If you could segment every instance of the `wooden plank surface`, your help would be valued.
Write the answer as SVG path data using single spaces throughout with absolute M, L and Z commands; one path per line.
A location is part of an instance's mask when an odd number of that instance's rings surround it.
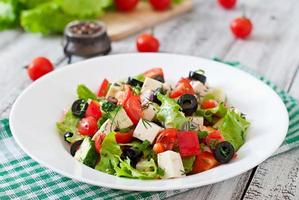
M 256 0 L 247 1 L 243 0 L 235 10 L 231 11 L 224 10 L 217 6 L 215 1 L 196 0 L 193 11 L 181 17 L 155 27 L 154 32 L 161 42 L 161 51 L 188 54 L 210 58 L 216 56 L 230 60 L 237 60 L 254 69 L 271 79 L 282 88 L 288 90 L 299 99 L 299 77 L 298 73 L 299 59 L 299 25 L 297 21 L 299 17 L 299 2 L 295 0 L 288 0 L 283 3 L 279 0 L 266 0 L 262 1 Z M 299 193 L 298 187 L 299 179 L 299 150 L 294 150 L 282 155 L 269 159 L 260 165 L 257 169 L 220 183 L 198 188 L 169 199 L 206 199 L 210 200 L 246 199 L 298 199 Z M 20 92 L 30 84 L 23 66 L 34 57 L 40 55 L 47 56 L 55 63 L 64 63 L 61 45 L 61 38 L 57 37 L 45 38 L 36 35 L 24 34 L 19 31 L 0 32 L 0 90 L 1 94 L 0 101 L 0 118 L 8 117 L 11 106 Z M 242 14 L 241 4 L 246 5 L 246 12 L 253 21 L 254 25 L 254 34 L 248 41 L 236 40 L 232 37 L 228 27 L 231 19 Z M 113 53 L 135 52 L 135 35 L 125 40 L 112 43 Z
M 130 35 L 151 27 L 155 25 L 159 24 L 164 21 L 173 19 L 177 16 L 187 12 L 192 9 L 192 0 L 185 0 L 182 4 L 173 5 L 171 8 L 164 12 L 155 11 L 148 2 L 139 2 L 137 8 L 132 12 L 124 14 L 119 12 L 112 12 L 108 13 L 100 19 L 107 23 L 108 30 L 108 34 L 113 41 L 115 41 L 126 38 Z

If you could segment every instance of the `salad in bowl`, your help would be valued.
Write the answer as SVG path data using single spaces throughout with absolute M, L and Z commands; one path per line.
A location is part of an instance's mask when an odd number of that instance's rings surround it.
M 228 103 L 224 93 L 221 89 L 208 86 L 207 78 L 202 70 L 190 71 L 187 77 L 183 77 L 174 86 L 165 80 L 163 70 L 159 68 L 153 68 L 141 74 L 129 77 L 125 80 L 114 82 L 104 79 L 96 94 L 81 83 L 77 88 L 77 98 L 69 108 L 65 110 L 63 117 L 56 124 L 58 132 L 63 136 L 65 141 L 70 144 L 70 154 L 80 162 L 96 170 L 116 176 L 139 179 L 161 179 L 178 178 L 199 173 L 229 162 L 237 157 L 237 151 L 245 142 L 246 134 L 250 124 L 242 113 Z

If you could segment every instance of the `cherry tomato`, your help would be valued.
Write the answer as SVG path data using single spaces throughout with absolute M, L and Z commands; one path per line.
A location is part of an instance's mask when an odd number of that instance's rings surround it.
M 159 50 L 160 43 L 159 42 L 153 35 L 147 34 L 142 34 L 138 36 L 136 43 L 137 48 L 139 52 L 158 52 Z
M 218 165 L 218 163 L 216 159 L 215 159 L 213 154 L 209 152 L 202 152 L 196 156 L 196 159 L 193 165 L 193 168 L 192 173 L 197 173 L 205 171 L 210 169 Z
M 171 0 L 150 0 L 150 3 L 155 10 L 161 11 L 165 10 L 170 7 L 171 3 Z
M 199 154 L 200 152 L 200 148 L 198 136 L 196 132 L 194 131 L 182 131 L 177 134 L 177 135 L 180 154 L 183 157 L 194 156 Z
M 114 0 L 115 4 L 117 9 L 124 12 L 128 12 L 134 10 L 137 5 L 139 1 L 140 0 Z
M 53 71 L 54 68 L 52 63 L 51 62 L 51 61 L 44 57 L 36 57 L 38 58 L 34 58 L 31 63 L 28 67 L 27 71 L 29 76 L 32 81 L 36 80 L 42 76 L 52 71 Z
M 218 3 L 223 7 L 227 9 L 231 9 L 235 7 L 237 0 L 218 0 Z
M 131 142 L 133 138 L 133 132 L 131 131 L 129 132 L 124 133 L 118 132 L 116 133 L 115 136 L 117 143 L 119 143 L 123 144 Z
M 93 117 L 89 116 L 89 117 L 82 118 L 79 122 L 78 126 L 78 130 L 81 135 L 93 136 L 96 132 L 98 127 L 97 124 L 97 120 Z
M 101 133 L 97 135 L 96 136 L 94 140 L 95 142 L 95 148 L 98 153 L 100 153 L 101 149 L 102 143 L 106 135 L 102 133 Z
M 133 92 L 130 86 L 128 85 L 126 85 L 124 86 L 125 90 L 123 91 L 121 91 L 116 94 L 116 99 L 118 100 L 118 104 L 123 105 L 124 105 L 131 96 L 133 96 Z
M 190 84 L 190 80 L 188 79 L 182 78 L 178 83 L 176 86 L 176 88 L 171 92 L 169 96 L 171 97 L 169 98 L 176 98 L 181 96 L 185 94 L 190 94 L 194 95 L 195 94 L 193 89 L 191 85 Z
M 251 23 L 250 19 L 249 19 L 245 17 L 239 17 L 232 21 L 232 22 L 230 26 L 231 30 L 235 36 L 235 37 L 244 39 L 249 36 L 252 31 L 253 27 L 252 23 Z
M 216 100 L 210 99 L 205 101 L 204 101 L 201 106 L 202 109 L 210 109 L 214 108 L 218 106 L 218 102 Z
M 144 76 L 149 78 L 153 78 L 159 76 L 164 77 L 164 73 L 162 68 L 153 68 L 143 73 Z
M 131 96 L 126 102 L 124 105 L 124 108 L 126 112 L 132 121 L 134 125 L 137 125 L 139 121 L 142 116 L 142 114 L 141 101 L 139 96 Z
M 106 79 L 104 79 L 99 88 L 97 96 L 99 97 L 103 97 L 106 96 L 107 93 L 109 88 L 109 81 Z
M 100 104 L 96 101 L 91 101 L 85 113 L 85 117 L 90 117 L 88 116 L 94 117 L 97 121 L 100 117 L 101 119 L 102 114 L 100 108 Z
M 177 145 L 177 129 L 173 128 L 166 128 L 157 136 L 156 143 L 154 146 L 155 147 L 154 150 L 156 153 L 160 153 L 164 151 L 171 150 Z
M 204 141 L 209 147 L 213 149 L 212 147 L 216 145 L 216 143 L 224 141 L 224 139 L 222 135 L 221 134 L 220 130 L 215 130 L 211 132 L 206 136 L 208 137 L 205 137 Z
M 165 149 L 162 143 L 155 143 L 153 147 L 153 151 L 157 154 L 161 153 L 165 151 Z

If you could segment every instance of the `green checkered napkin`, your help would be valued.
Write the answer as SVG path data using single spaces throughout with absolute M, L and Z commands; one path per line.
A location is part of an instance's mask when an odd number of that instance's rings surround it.
M 0 199 L 84 199 L 163 199 L 186 191 L 188 190 L 182 190 L 162 192 L 133 192 L 117 190 L 94 186 L 79 182 L 66 177 L 64 177 L 48 169 L 41 166 L 24 153 L 17 145 L 13 138 L 9 128 L 9 123 L 8 119 L 0 120 Z M 285 104 L 289 113 L 290 122 L 287 137 L 279 149 L 275 153 L 275 155 L 299 146 L 299 106 L 297 100 L 290 96 L 286 92 L 279 89 L 271 82 L 236 62 L 225 62 L 234 67 L 240 68 L 252 74 L 273 88 L 281 98 Z M 218 61 L 222 60 L 214 59 Z

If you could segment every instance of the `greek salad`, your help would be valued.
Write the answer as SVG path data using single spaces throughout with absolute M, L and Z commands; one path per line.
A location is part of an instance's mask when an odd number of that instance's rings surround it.
M 96 94 L 83 84 L 77 85 L 77 98 L 73 103 L 70 108 L 65 110 L 63 117 L 56 124 L 58 131 L 70 145 L 70 154 L 80 162 L 99 171 L 121 177 L 141 179 L 162 179 L 177 178 L 202 172 L 228 162 L 235 158 L 237 150 L 245 143 L 246 133 L 250 125 L 244 114 L 228 104 L 224 92 L 219 88 L 210 87 L 206 82 L 207 78 L 203 70 L 190 71 L 188 77 L 181 78 L 174 87 L 165 81 L 163 70 L 159 68 L 153 68 L 141 74 L 130 77 L 126 80 L 114 82 L 104 79 Z

